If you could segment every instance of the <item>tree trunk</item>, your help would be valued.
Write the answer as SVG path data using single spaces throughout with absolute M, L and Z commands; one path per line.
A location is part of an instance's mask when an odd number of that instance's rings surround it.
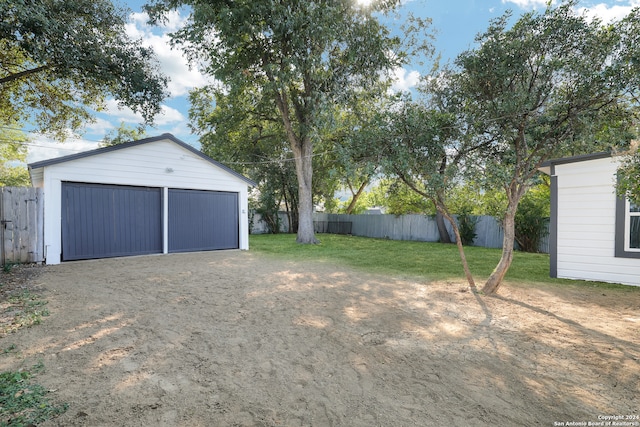
M 283 184 L 282 188 L 283 194 L 283 198 L 285 206 L 285 210 L 287 218 L 288 224 L 287 232 L 292 234 L 292 224 L 291 211 L 287 197 L 286 190 L 286 185 Z
M 276 94 L 276 104 L 281 114 L 285 130 L 295 159 L 296 173 L 298 180 L 298 221 L 297 242 L 304 244 L 316 244 L 320 242 L 315 238 L 313 222 L 313 202 L 312 181 L 313 169 L 312 165 L 313 149 L 313 144 L 310 138 L 306 134 L 296 135 L 291 121 L 288 100 L 285 90 Z
M 366 179 L 361 185 L 356 193 L 352 193 L 352 198 L 350 203 L 346 210 L 346 214 L 351 214 L 353 211 L 360 196 L 361 196 L 369 182 L 369 179 Z
M 465 274 L 466 278 L 471 289 L 475 291 L 476 289 L 476 285 L 467 262 L 466 257 L 460 236 L 459 230 L 455 221 L 448 213 L 439 211 L 452 225 L 453 230 L 456 238 L 456 243 L 459 253 Z
M 436 223 L 438 230 L 440 238 L 440 242 L 448 244 L 452 243 L 452 242 L 444 221 L 444 218 L 441 212 L 437 210 L 436 213 Z
M 460 236 L 459 230 L 456 221 L 451 216 L 446 208 L 442 194 L 436 198 L 435 198 L 420 190 L 414 185 L 412 181 L 408 180 L 402 172 L 397 172 L 402 181 L 409 186 L 412 190 L 433 202 L 437 212 L 446 218 L 452 225 L 453 230 L 456 237 L 456 243 L 466 277 L 470 287 L 475 293 L 476 289 L 476 285 L 470 270 L 468 264 Z
M 436 205 L 436 223 L 440 237 L 440 242 L 445 244 L 452 243 L 444 221 L 443 214 Z M 447 163 L 447 156 L 443 154 L 439 169 L 439 174 L 444 177 L 445 175 Z M 456 222 L 449 218 L 449 222 L 450 221 L 454 229 L 454 233 L 456 233 L 457 227 Z M 458 230 L 456 242 L 461 242 Z M 440 201 L 444 200 L 443 198 L 439 198 Z M 466 259 L 464 262 L 466 263 Z
M 299 217 L 298 210 L 297 187 L 294 191 L 289 191 L 289 195 L 291 214 L 291 233 L 297 233 L 298 231 Z
M 296 172 L 298 180 L 298 211 L 299 219 L 297 237 L 296 242 L 304 244 L 316 244 L 320 242 L 315 237 L 313 221 L 313 217 L 312 166 L 313 145 L 309 138 L 304 138 L 294 148 L 293 146 L 296 166 Z
M 512 262 L 513 257 L 515 234 L 515 216 L 519 199 L 510 198 L 509 204 L 503 220 L 503 229 L 504 233 L 502 255 L 500 260 L 483 287 L 482 292 L 488 295 L 496 293 L 506 274 Z

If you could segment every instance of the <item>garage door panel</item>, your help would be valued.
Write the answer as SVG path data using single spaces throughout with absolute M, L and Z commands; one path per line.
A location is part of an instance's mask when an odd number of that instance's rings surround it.
M 238 193 L 193 190 L 169 189 L 169 210 L 168 229 L 169 252 L 180 252 L 227 249 L 237 249 L 239 245 Z
M 74 260 L 158 253 L 162 253 L 162 193 L 160 188 L 154 188 L 65 182 L 62 186 L 62 260 Z

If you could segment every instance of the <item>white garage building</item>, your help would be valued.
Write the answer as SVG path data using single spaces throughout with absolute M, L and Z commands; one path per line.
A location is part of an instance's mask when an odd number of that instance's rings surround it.
M 29 169 L 33 186 L 44 188 L 44 241 L 46 264 L 57 264 L 62 261 L 148 254 L 229 249 L 248 249 L 248 187 L 256 185 L 253 181 L 217 162 L 169 134 L 29 164 Z

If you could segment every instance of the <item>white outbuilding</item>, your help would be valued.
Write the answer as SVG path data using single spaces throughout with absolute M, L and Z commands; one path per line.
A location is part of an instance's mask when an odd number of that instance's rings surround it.
M 249 249 L 248 188 L 255 185 L 253 181 L 212 159 L 170 134 L 28 164 L 33 186 L 44 188 L 44 241 L 46 264 L 57 264 L 64 261 L 148 254 L 231 249 Z
M 616 178 L 621 159 L 608 153 L 593 154 L 553 160 L 546 163 L 541 170 L 551 176 L 551 216 L 549 240 L 550 244 L 550 277 L 600 281 L 640 286 L 640 207 L 616 196 Z

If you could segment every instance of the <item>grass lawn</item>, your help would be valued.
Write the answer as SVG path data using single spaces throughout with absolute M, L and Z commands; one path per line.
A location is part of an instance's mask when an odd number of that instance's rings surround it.
M 400 241 L 328 234 L 316 235 L 321 242 L 317 245 L 300 245 L 295 242 L 295 235 L 291 234 L 263 235 L 250 235 L 250 250 L 284 258 L 303 261 L 311 259 L 323 262 L 340 263 L 371 272 L 394 275 L 418 276 L 433 280 L 448 280 L 466 282 L 456 245 L 427 242 Z M 640 289 L 628 286 L 561 279 L 553 279 L 549 277 L 549 255 L 515 252 L 513 262 L 504 281 L 514 284 L 529 284 L 533 283 L 593 286 L 639 291 Z M 479 287 L 488 277 L 499 261 L 502 250 L 477 247 L 465 247 L 465 252 L 471 271 Z

